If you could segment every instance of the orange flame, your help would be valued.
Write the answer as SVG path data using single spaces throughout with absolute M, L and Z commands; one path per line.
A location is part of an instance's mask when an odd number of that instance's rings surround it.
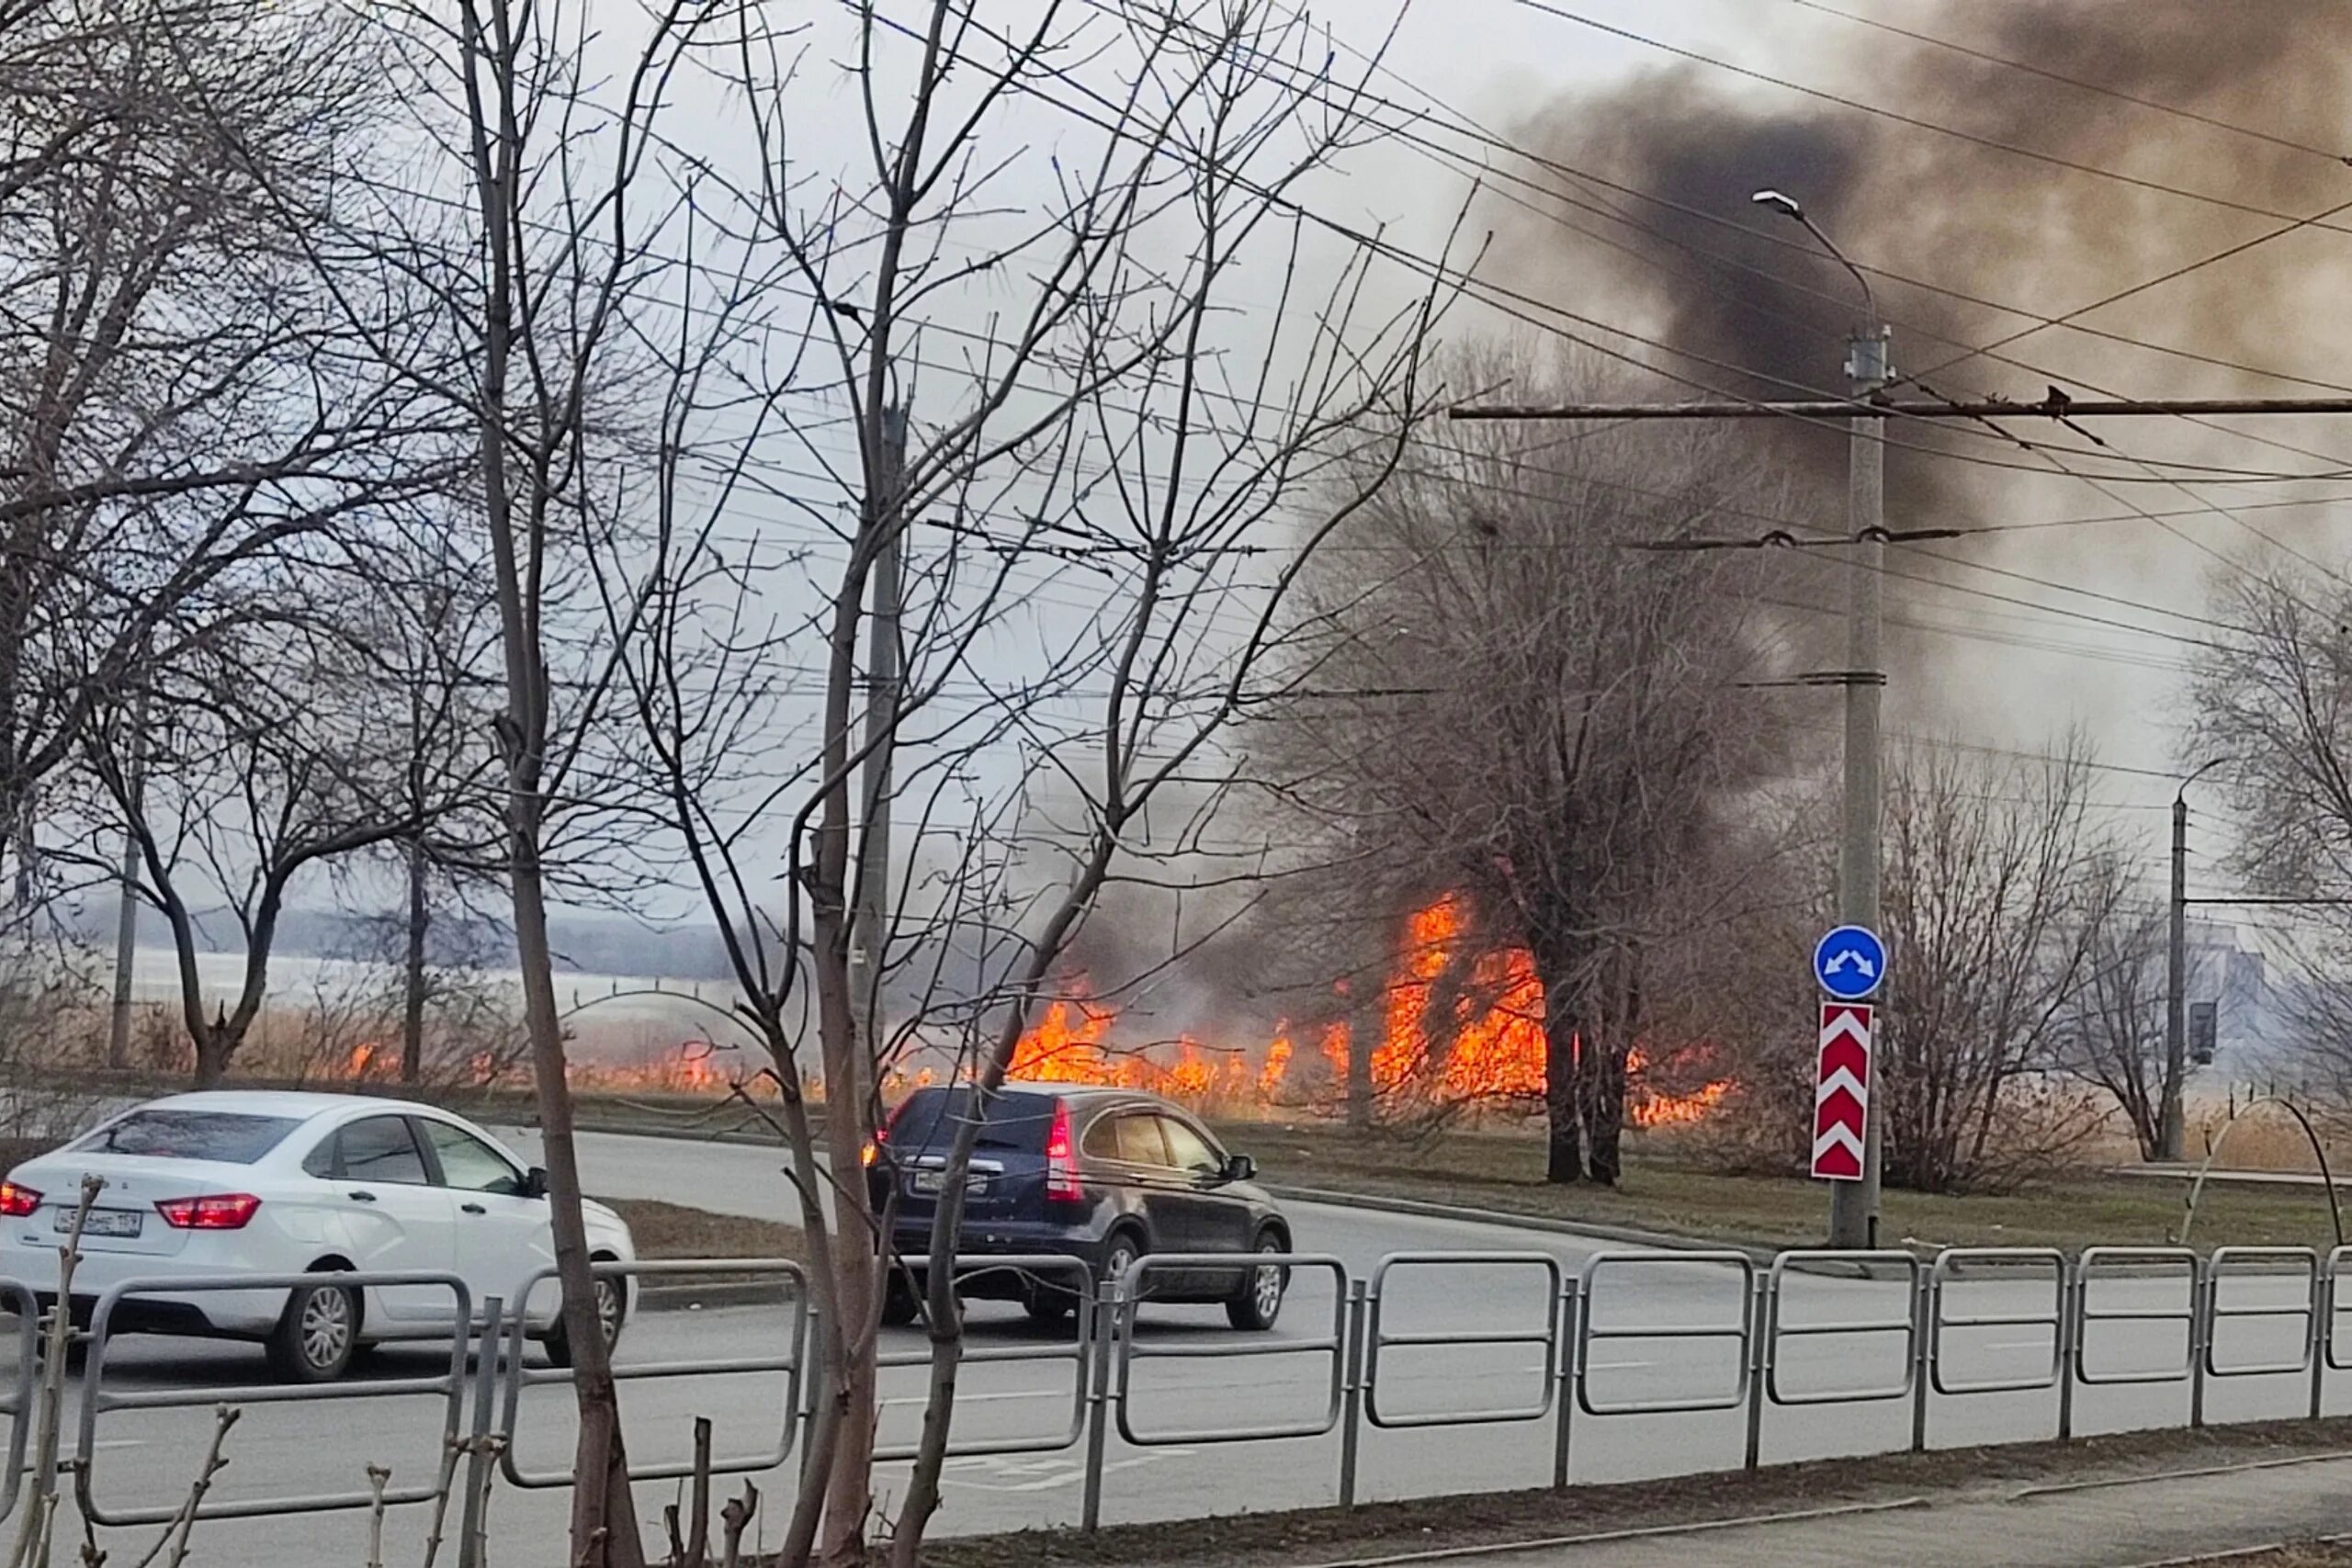
M 1380 1031 L 1368 1064 L 1374 1094 L 1385 1099 L 1411 1096 L 1440 1103 L 1540 1099 L 1545 1089 L 1548 1053 L 1542 983 L 1528 950 L 1513 945 L 1474 951 L 1467 900 L 1449 893 L 1411 914 L 1379 1001 Z M 1016 1045 L 1010 1076 L 1030 1081 L 1083 1083 L 1148 1090 L 1192 1101 L 1281 1103 L 1298 1059 L 1289 1023 L 1279 1023 L 1253 1074 L 1240 1052 L 1207 1049 L 1188 1035 L 1178 1038 L 1172 1062 L 1148 1049 L 1119 1049 L 1110 1043 L 1117 1011 L 1077 986 L 1049 1004 Z M 1647 1054 L 1637 1046 L 1627 1054 L 1626 1121 L 1636 1127 L 1683 1125 L 1703 1121 L 1730 1092 L 1730 1082 L 1708 1079 L 1688 1093 L 1674 1093 L 1649 1080 Z M 1345 1083 L 1354 1045 L 1351 1022 L 1340 1017 L 1320 1026 L 1317 1049 L 1334 1083 Z M 1707 1048 L 1696 1044 L 1670 1054 L 1679 1078 L 1701 1077 Z

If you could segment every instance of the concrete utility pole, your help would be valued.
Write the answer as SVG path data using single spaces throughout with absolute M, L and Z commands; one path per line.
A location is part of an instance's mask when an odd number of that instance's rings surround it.
M 2171 812 L 2170 886 L 2166 985 L 2165 1052 L 2160 1099 L 2158 1159 L 2175 1163 L 2182 1159 L 2185 1137 L 2183 1099 L 2187 1064 L 2186 1039 L 2187 943 L 2187 789 L 2226 759 L 2215 759 L 2201 765 L 2180 783 Z
M 1877 929 L 1880 918 L 1882 806 L 1883 587 L 1886 532 L 1883 513 L 1883 425 L 1869 417 L 1849 418 L 1849 535 L 1856 553 L 1849 572 L 1847 660 L 1840 676 L 1845 691 L 1842 811 L 1838 885 L 1838 923 Z M 1849 340 L 1845 368 L 1853 402 L 1868 405 L 1881 395 L 1889 378 L 1888 328 L 1881 321 L 1869 277 L 1850 261 L 1794 198 L 1776 190 L 1756 192 L 1753 202 L 1794 220 L 1852 275 L 1860 288 L 1863 314 Z M 1877 1246 L 1884 1119 L 1880 1053 L 1872 1052 L 1862 1179 L 1832 1182 L 1828 1246 L 1860 1250 Z
M 1844 775 L 1838 888 L 1839 923 L 1878 930 L 1880 920 L 1882 832 L 1882 699 L 1887 677 L 1883 667 L 1883 425 L 1856 418 L 1850 427 L 1849 521 L 1856 558 L 1849 568 L 1847 667 L 1845 671 Z M 1883 1054 L 1873 1050 L 1865 1136 L 1864 1173 L 1860 1182 L 1831 1182 L 1830 1247 L 1874 1249 L 1878 1241 L 1884 1114 Z M 1857 399 L 1866 400 L 1883 389 L 1888 376 L 1888 333 L 1873 319 L 1851 338 L 1846 369 Z
M 2186 1065 L 2186 880 L 2188 813 L 2184 785 L 2172 806 L 2165 1064 L 2161 1090 L 2158 1159 L 2171 1163 L 2181 1159 L 2184 1141 L 2182 1084 Z
M 901 493 L 908 429 L 905 409 L 893 405 L 883 410 L 883 457 L 877 478 L 886 504 L 871 574 L 872 592 L 861 792 L 864 802 L 853 930 L 851 976 L 865 1063 L 872 1063 L 885 1034 L 879 991 L 889 889 L 891 756 L 902 691 L 899 667 L 902 588 L 901 542 L 907 523 Z M 860 1104 L 869 1083 L 854 1086 Z

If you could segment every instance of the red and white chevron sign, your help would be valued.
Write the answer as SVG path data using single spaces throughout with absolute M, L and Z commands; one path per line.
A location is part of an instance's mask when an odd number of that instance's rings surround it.
M 1870 1091 L 1873 1009 L 1866 1004 L 1823 1000 L 1821 1012 L 1811 1174 L 1817 1179 L 1860 1180 L 1864 1173 L 1864 1144 Z

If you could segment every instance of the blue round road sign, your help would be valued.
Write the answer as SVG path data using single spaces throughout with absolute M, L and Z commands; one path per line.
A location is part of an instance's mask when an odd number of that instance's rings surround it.
M 1866 927 L 1849 925 L 1833 929 L 1821 938 L 1813 954 L 1815 977 L 1822 990 L 1838 1000 L 1859 1001 L 1875 993 L 1883 979 L 1886 964 L 1885 945 L 1876 932 Z

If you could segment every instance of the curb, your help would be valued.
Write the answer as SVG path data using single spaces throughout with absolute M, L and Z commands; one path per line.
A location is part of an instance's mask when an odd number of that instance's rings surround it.
M 1568 1221 L 1512 1212 L 1389 1196 L 1284 1185 L 1268 1185 L 1265 1190 L 1277 1198 L 1322 1205 L 1452 1220 L 1623 1243 L 1665 1250 L 1739 1252 L 1766 1264 L 1784 1249 L 1763 1243 L 1709 1239 L 1600 1223 Z
M 635 1303 L 639 1312 L 671 1313 L 689 1312 L 752 1305 L 779 1304 L 793 1299 L 792 1293 L 783 1282 L 774 1280 L 725 1281 L 707 1283 L 639 1286 Z

